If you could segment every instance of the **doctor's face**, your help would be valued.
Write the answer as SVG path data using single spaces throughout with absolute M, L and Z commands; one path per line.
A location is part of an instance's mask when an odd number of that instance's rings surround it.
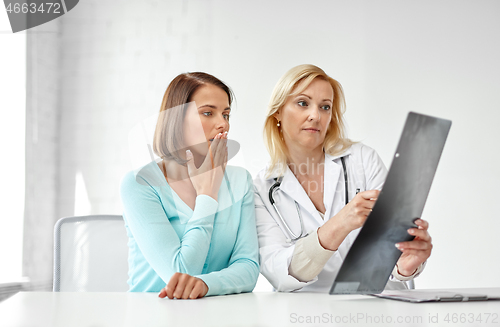
M 308 87 L 298 94 L 292 94 L 296 91 L 294 89 L 285 104 L 274 116 L 280 121 L 283 138 L 288 149 L 291 150 L 295 148 L 310 151 L 322 149 L 328 127 L 332 118 L 332 109 L 334 92 L 330 84 L 326 81 L 317 77 Z M 300 82 L 296 89 L 300 89 L 301 85 Z

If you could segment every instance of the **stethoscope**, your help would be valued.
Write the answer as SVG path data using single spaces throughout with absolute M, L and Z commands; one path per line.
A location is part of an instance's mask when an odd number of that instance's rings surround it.
M 286 239 L 287 243 L 294 242 L 308 235 L 308 233 L 304 233 L 304 225 L 300 209 L 298 203 L 294 200 L 296 208 L 300 222 L 301 228 L 300 235 L 297 236 L 290 228 L 286 222 L 281 215 L 277 207 L 273 197 L 274 191 L 280 187 L 282 179 L 282 177 L 274 178 L 275 182 L 269 189 L 269 199 L 287 232 L 290 238 Z M 340 157 L 343 168 L 345 184 L 345 194 L 346 206 L 348 203 L 348 177 L 344 157 Z

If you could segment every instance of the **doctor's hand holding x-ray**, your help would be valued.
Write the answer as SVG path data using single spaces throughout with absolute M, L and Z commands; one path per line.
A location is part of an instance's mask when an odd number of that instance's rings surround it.
M 379 190 L 371 190 L 357 194 L 354 199 L 350 202 L 336 215 L 329 220 L 321 227 L 317 231 L 319 241 L 323 248 L 334 251 L 337 250 L 340 245 L 350 232 L 362 227 L 365 221 L 372 209 L 379 194 Z M 400 274 L 404 276 L 411 276 L 424 261 L 430 256 L 432 248 L 431 238 L 427 230 L 429 225 L 427 221 L 419 219 L 414 222 L 419 228 L 409 228 L 408 233 L 416 238 L 412 241 L 398 243 L 394 245 L 403 253 L 397 263 L 397 268 Z
M 278 291 L 301 291 L 328 292 L 348 252 L 376 201 L 387 174 L 387 170 L 374 150 L 363 144 L 353 142 L 345 137 L 343 115 L 345 103 L 341 85 L 317 67 L 312 65 L 300 65 L 290 70 L 280 79 L 272 94 L 264 129 L 266 142 L 271 158 L 270 164 L 258 174 L 254 181 L 257 229 L 259 238 L 261 272 Z M 432 251 L 431 237 L 428 232 L 428 222 L 419 218 L 415 223 L 419 227 L 409 229 L 408 233 L 416 238 L 411 241 L 394 244 L 402 252 L 385 289 L 402 289 L 407 287 L 404 282 L 419 275 Z

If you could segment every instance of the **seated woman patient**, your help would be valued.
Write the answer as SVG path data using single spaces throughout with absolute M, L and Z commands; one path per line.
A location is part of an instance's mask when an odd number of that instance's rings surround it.
M 278 82 L 272 94 L 264 129 L 266 143 L 271 159 L 269 166 L 261 171 L 254 181 L 256 192 L 256 217 L 259 241 L 262 273 L 278 291 L 297 291 L 328 292 L 350 248 L 374 205 L 387 175 L 387 170 L 376 152 L 368 146 L 349 140 L 345 135 L 343 115 L 345 103 L 341 85 L 318 67 L 311 65 L 300 65 L 289 70 Z M 406 288 L 405 282 L 417 276 L 423 268 L 424 263 L 431 253 L 432 246 L 427 221 L 419 219 L 415 222 L 418 227 L 409 229 L 408 233 L 416 238 L 412 241 L 395 244 L 402 254 L 393 271 L 385 289 Z
M 208 296 L 252 291 L 259 275 L 258 246 L 255 221 L 253 184 L 250 174 L 243 168 L 227 166 L 227 137 L 232 98 L 232 92 L 223 82 L 211 75 L 204 73 L 186 73 L 178 76 L 172 81 L 165 92 L 154 136 L 153 148 L 160 161 L 153 161 L 136 171 L 129 172 L 122 180 L 121 189 L 125 224 L 129 239 L 129 292 L 159 292 L 161 298 L 194 299 Z

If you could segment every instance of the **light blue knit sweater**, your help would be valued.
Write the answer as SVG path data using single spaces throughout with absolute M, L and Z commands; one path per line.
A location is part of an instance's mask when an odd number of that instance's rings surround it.
M 207 295 L 218 295 L 253 291 L 259 274 L 258 246 L 254 208 L 254 198 L 251 175 L 244 168 L 228 166 L 218 194 L 218 202 L 206 195 L 197 196 L 194 211 L 170 188 L 156 162 L 152 162 L 139 170 L 130 172 L 123 178 L 121 186 L 121 195 L 124 211 L 125 226 L 129 237 L 129 291 L 140 292 L 159 292 L 166 284 L 175 272 L 187 273 L 203 280 L 209 288 Z

